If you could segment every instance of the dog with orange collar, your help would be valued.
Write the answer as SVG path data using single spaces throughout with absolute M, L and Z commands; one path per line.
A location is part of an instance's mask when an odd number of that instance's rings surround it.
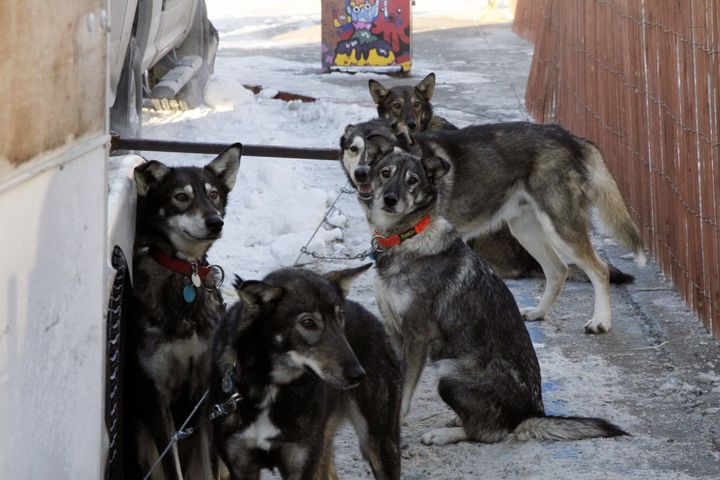
M 372 198 L 367 216 L 376 249 L 376 298 L 396 350 L 401 353 L 403 364 L 402 416 L 408 415 L 413 394 L 428 357 L 441 366 L 438 390 L 441 397 L 458 415 L 456 426 L 432 430 L 422 437 L 422 442 L 429 445 L 442 445 L 463 441 L 494 443 L 510 437 L 517 440 L 536 439 L 566 440 L 627 435 L 622 429 L 600 418 L 546 416 L 542 402 L 540 367 L 521 314 L 510 291 L 485 261 L 466 244 L 448 220 L 444 218 L 438 202 L 440 180 L 451 170 L 451 165 L 439 156 L 420 157 L 396 151 L 385 156 L 370 170 Z

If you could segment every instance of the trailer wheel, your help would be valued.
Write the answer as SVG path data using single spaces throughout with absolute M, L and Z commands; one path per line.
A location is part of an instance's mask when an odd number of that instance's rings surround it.
M 110 111 L 110 128 L 125 138 L 136 138 L 140 136 L 142 124 L 142 78 L 140 53 L 135 38 L 131 37 L 129 42 L 125 60 L 117 89 L 115 101 Z

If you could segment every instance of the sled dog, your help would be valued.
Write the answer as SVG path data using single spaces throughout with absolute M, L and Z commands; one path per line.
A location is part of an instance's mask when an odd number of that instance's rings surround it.
M 360 305 L 345 298 L 351 280 L 371 265 L 333 272 L 323 276 L 303 269 L 289 268 L 270 273 L 263 281 L 235 282 L 241 300 L 228 311 L 221 323 L 213 342 L 210 401 L 221 414 L 213 423 L 214 442 L 233 479 L 258 479 L 262 468 L 278 468 L 284 479 L 337 479 L 333 464 L 332 448 L 335 432 L 343 420 L 350 420 L 358 435 L 361 451 L 376 479 L 400 479 L 399 419 L 401 374 L 398 360 L 381 323 Z
M 565 440 L 626 435 L 622 429 L 602 419 L 578 417 L 557 417 L 545 415 L 542 399 L 540 369 L 530 338 L 511 293 L 483 259 L 472 250 L 444 217 L 438 201 L 442 194 L 442 179 L 452 172 L 451 164 L 440 155 L 418 157 L 404 153 L 392 153 L 379 160 L 372 172 L 373 199 L 367 220 L 374 231 L 378 250 L 376 262 L 377 272 L 375 290 L 379 306 L 396 348 L 402 353 L 403 373 L 402 416 L 409 412 L 412 396 L 428 357 L 441 366 L 438 394 L 457 414 L 460 422 L 453 427 L 433 430 L 422 436 L 424 444 L 441 445 L 467 440 L 493 444 L 507 438 Z
M 401 123 L 407 126 L 410 132 L 457 130 L 456 126 L 443 118 L 434 114 L 431 101 L 435 88 L 435 73 L 430 73 L 414 87 L 401 85 L 388 88 L 376 80 L 369 80 L 369 90 L 372 98 L 377 107 L 378 117 L 393 123 Z
M 127 415 L 130 419 L 130 445 L 127 455 L 132 458 L 125 475 L 129 478 L 143 478 L 208 387 L 209 353 L 212 332 L 225 306 L 217 288 L 222 280 L 221 269 L 208 264 L 206 254 L 211 245 L 221 236 L 228 195 L 234 185 L 240 161 L 240 146 L 235 144 L 204 167 L 169 167 L 157 161 L 149 161 L 137 167 L 134 172 L 138 195 L 138 201 L 134 264 L 134 286 L 128 338 L 127 375 L 125 385 Z M 207 416 L 201 411 L 193 417 L 191 426 L 195 428 L 193 435 L 175 445 L 154 473 L 168 479 L 213 479 L 213 456 L 211 452 Z
M 406 127 L 411 133 L 434 132 L 454 130 L 458 128 L 446 120 L 433 114 L 431 99 L 435 84 L 435 75 L 431 73 L 415 87 L 401 85 L 388 88 L 373 79 L 369 81 L 370 94 L 377 106 L 379 118 L 384 119 L 401 127 Z M 469 241 L 470 245 L 487 261 L 492 265 L 498 275 L 504 278 L 525 278 L 542 277 L 543 273 L 540 265 L 520 244 L 512 235 L 507 226 L 503 225 L 496 231 L 482 235 Z M 610 282 L 617 284 L 631 283 L 635 278 L 610 265 Z M 588 282 L 588 277 L 575 264 L 569 264 L 568 280 Z M 488 124 L 487 128 L 502 131 L 506 124 Z
M 423 158 L 441 158 L 453 167 L 439 183 L 439 209 L 466 241 L 494 232 L 507 223 L 514 238 L 541 264 L 546 280 L 545 291 L 539 305 L 521 310 L 527 320 L 543 319 L 555 301 L 566 279 L 568 268 L 558 253 L 568 257 L 584 271 L 594 287 L 595 303 L 593 316 L 585 326 L 586 333 L 604 333 L 611 328 L 609 269 L 596 253 L 589 239 L 591 205 L 597 206 L 601 221 L 620 242 L 635 254 L 639 264 L 645 263 L 639 234 L 630 217 L 621 195 L 594 143 L 573 136 L 559 126 L 521 122 L 468 127 L 454 131 L 413 135 L 394 132 L 392 127 L 377 120 L 347 127 L 341 141 L 343 167 L 358 191 L 358 198 L 366 210 L 372 207 L 375 198 L 370 180 L 380 159 L 394 150 L 407 151 Z

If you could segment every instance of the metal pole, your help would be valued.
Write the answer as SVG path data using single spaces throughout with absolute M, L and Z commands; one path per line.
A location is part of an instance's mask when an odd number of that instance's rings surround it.
M 122 138 L 116 135 L 112 135 L 111 146 L 111 151 L 122 150 L 155 151 L 200 154 L 219 154 L 232 144 L 218 143 L 186 142 L 145 139 L 132 139 Z M 242 144 L 242 156 L 255 156 L 323 160 L 338 160 L 340 156 L 340 150 L 327 148 L 311 148 Z

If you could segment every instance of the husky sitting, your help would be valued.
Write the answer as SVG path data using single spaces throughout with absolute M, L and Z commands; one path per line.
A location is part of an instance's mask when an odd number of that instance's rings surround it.
M 259 479 L 261 468 L 278 468 L 284 479 L 335 479 L 332 450 L 334 435 L 343 419 L 349 419 L 358 434 L 362 454 L 368 462 L 376 479 L 400 479 L 399 422 L 400 394 L 400 366 L 381 323 L 357 303 L 344 299 L 351 280 L 371 265 L 335 272 L 322 276 L 303 269 L 283 269 L 270 274 L 262 281 L 235 282 L 241 300 L 228 311 L 214 336 L 211 373 L 210 402 L 217 417 L 213 426 L 214 444 L 234 479 Z
M 438 389 L 440 396 L 459 416 L 460 425 L 434 430 L 421 437 L 424 444 L 442 445 L 467 440 L 492 444 L 509 437 L 521 440 L 533 438 L 562 440 L 627 435 L 618 427 L 598 418 L 545 416 L 542 400 L 539 364 L 521 315 L 509 290 L 482 259 L 471 249 L 443 216 L 438 200 L 442 194 L 442 180 L 451 170 L 450 164 L 440 156 L 415 157 L 406 153 L 391 153 L 378 161 L 371 174 L 373 197 L 368 219 L 378 248 L 375 292 L 388 329 L 404 363 L 402 415 L 409 413 L 412 396 L 428 356 L 435 362 L 441 362 L 441 374 Z
M 585 325 L 585 333 L 605 333 L 611 328 L 609 269 L 596 253 L 589 239 L 590 209 L 594 203 L 599 209 L 600 218 L 618 240 L 635 254 L 639 264 L 645 264 L 640 236 L 630 217 L 621 195 L 598 150 L 591 142 L 575 137 L 559 126 L 521 122 L 468 127 L 456 131 L 413 135 L 392 133 L 394 129 L 378 120 L 361 124 L 348 126 L 341 140 L 343 168 L 358 189 L 358 197 L 367 212 L 374 202 L 373 187 L 370 181 L 382 156 L 397 149 L 413 153 L 424 158 L 440 158 L 454 167 L 439 183 L 440 193 L 439 208 L 466 241 L 494 232 L 507 223 L 513 236 L 541 264 L 546 280 L 545 291 L 539 305 L 521 310 L 527 320 L 543 319 L 555 301 L 566 279 L 568 268 L 558 253 L 563 253 L 577 264 L 592 282 L 595 293 L 594 315 Z
M 202 396 L 208 385 L 208 355 L 212 333 L 224 307 L 218 288 L 221 281 L 219 269 L 208 265 L 205 253 L 221 235 L 228 194 L 233 189 L 240 161 L 240 146 L 235 144 L 203 168 L 193 167 L 171 168 L 157 161 L 149 161 L 135 168 L 138 202 L 134 265 L 134 287 L 128 339 L 126 405 L 131 431 L 128 455 L 133 460 L 126 471 L 127 478 L 142 478 L 171 440 L 172 436 Z M 200 412 L 194 418 L 195 433 L 175 447 L 164 458 L 162 465 L 163 478 L 213 479 L 207 415 Z

